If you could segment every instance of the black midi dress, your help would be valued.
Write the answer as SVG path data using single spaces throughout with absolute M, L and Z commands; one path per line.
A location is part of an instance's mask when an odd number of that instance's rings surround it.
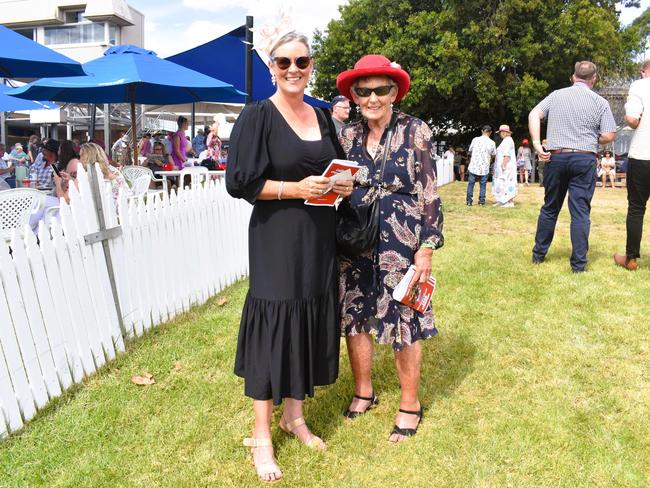
M 267 180 L 297 182 L 311 175 L 320 175 L 332 159 L 343 155 L 328 114 L 316 108 L 322 139 L 315 141 L 303 141 L 293 130 L 272 102 L 266 100 L 245 106 L 233 129 L 226 173 L 226 188 L 232 196 L 245 199 L 254 205 L 249 225 L 249 270 L 250 286 L 242 311 L 235 363 L 235 373 L 244 379 L 246 395 L 257 400 L 273 400 L 274 405 L 280 404 L 283 398 L 304 399 L 306 395 L 313 396 L 315 386 L 334 383 L 338 375 L 340 333 L 337 309 L 337 276 L 335 230 L 335 212 L 333 208 L 309 206 L 299 199 L 271 200 L 256 200 Z

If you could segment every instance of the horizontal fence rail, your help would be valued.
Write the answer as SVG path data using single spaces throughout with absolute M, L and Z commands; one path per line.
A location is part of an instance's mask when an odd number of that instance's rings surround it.
M 22 231 L 14 230 L 10 245 L 0 239 L 0 438 L 18 430 L 52 399 L 93 373 L 125 349 L 125 339 L 132 338 L 206 301 L 248 273 L 247 230 L 252 207 L 244 201 L 231 198 L 227 193 L 222 178 L 171 193 L 153 192 L 144 197 L 130 198 L 126 192 L 121 192 L 115 205 L 109 184 L 100 184 L 100 195 L 106 228 L 120 228 L 119 236 L 108 239 L 110 262 L 120 307 L 116 307 L 106 255 L 101 239 L 88 245 L 84 237 L 101 231 L 88 175 L 79 167 L 77 189 L 71 184 L 69 205 L 61 199 L 59 220 L 53 219 L 48 227 L 41 221 L 37 236 L 27 225 Z M 99 182 L 104 180 L 97 164 L 95 169 Z

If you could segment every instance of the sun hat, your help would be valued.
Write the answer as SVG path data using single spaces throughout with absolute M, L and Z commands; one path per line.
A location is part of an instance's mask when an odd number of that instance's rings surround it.
M 392 62 L 386 57 L 381 55 L 371 54 L 361 57 L 355 64 L 354 69 L 348 70 L 341 73 L 337 76 L 336 84 L 339 92 L 347 98 L 352 100 L 351 89 L 354 82 L 360 77 L 379 76 L 388 76 L 396 82 L 398 87 L 398 93 L 395 101 L 400 102 L 408 92 L 410 87 L 410 76 L 399 64 Z
M 21 149 L 22 151 L 23 147 L 21 143 L 17 143 L 14 145 L 14 149 L 16 150 Z
M 509 125 L 505 124 L 501 124 L 503 125 L 500 125 L 498 132 L 506 132 L 511 133 L 511 131 Z

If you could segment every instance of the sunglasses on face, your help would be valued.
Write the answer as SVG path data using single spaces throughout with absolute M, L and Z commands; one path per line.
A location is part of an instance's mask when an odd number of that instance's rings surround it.
M 355 87 L 354 90 L 355 94 L 360 97 L 363 98 L 369 97 L 373 92 L 378 96 L 384 96 L 388 95 L 395 86 L 396 85 L 382 85 L 384 86 L 373 87 L 375 88 L 361 87 Z
M 276 57 L 272 58 L 272 62 L 280 69 L 284 70 L 289 68 L 293 62 L 298 69 L 304 69 L 308 67 L 311 60 L 311 56 L 301 56 L 293 59 L 286 57 Z

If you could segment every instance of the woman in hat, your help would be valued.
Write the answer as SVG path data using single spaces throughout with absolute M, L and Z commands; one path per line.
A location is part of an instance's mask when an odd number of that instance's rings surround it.
M 493 183 L 493 194 L 496 200 L 495 206 L 506 207 L 512 207 L 518 190 L 517 183 L 517 168 L 514 142 L 511 136 L 511 131 L 508 125 L 503 124 L 499 128 L 499 135 L 503 140 L 497 148 L 494 168 Z
M 325 448 L 324 442 L 312 433 L 303 417 L 303 404 L 306 396 L 313 396 L 315 386 L 333 384 L 338 375 L 340 333 L 337 309 L 337 289 L 335 223 L 335 207 L 305 205 L 304 200 L 322 195 L 329 187 L 329 179 L 320 176 L 332 159 L 344 157 L 328 111 L 314 108 L 304 102 L 304 92 L 314 67 L 307 38 L 293 31 L 275 34 L 268 43 L 269 69 L 277 90 L 269 99 L 248 104 L 241 113 L 232 131 L 226 174 L 226 188 L 232 196 L 245 199 L 253 205 L 249 228 L 249 289 L 242 312 L 234 372 L 244 378 L 244 393 L 252 399 L 255 418 L 253 437 L 244 440 L 244 445 L 251 447 L 258 476 L 265 481 L 275 481 L 283 475 L 274 456 L 270 429 L 273 406 L 285 403 L 279 427 L 308 446 L 317 449 Z M 334 182 L 333 191 L 347 197 L 352 191 L 352 180 Z
M 362 168 L 357 174 L 356 187 L 350 199 L 352 205 L 367 205 L 378 199 L 380 203 L 379 239 L 371 249 L 355 257 L 339 256 L 339 283 L 342 329 L 346 337 L 351 367 L 355 381 L 355 394 L 344 416 L 350 420 L 364 413 L 379 402 L 371 381 L 373 342 L 392 345 L 401 389 L 400 405 L 389 440 L 397 443 L 415 434 L 424 413 L 418 397 L 421 357 L 421 341 L 437 334 L 431 305 L 423 314 L 392 299 L 390 295 L 412 264 L 416 270 L 411 283 L 426 282 L 431 272 L 433 251 L 443 245 L 441 204 L 437 189 L 435 166 L 435 150 L 431 142 L 432 131 L 423 121 L 393 109 L 393 104 L 403 99 L 410 87 L 410 76 L 400 66 L 381 55 L 366 55 L 357 62 L 354 68 L 337 75 L 337 89 L 360 107 L 362 119 L 345 127 L 340 134 L 340 140 L 349 160 L 357 161 Z M 390 147 L 385 147 L 389 124 L 394 133 Z M 380 171 L 385 150 L 387 156 L 383 177 L 380 181 Z

